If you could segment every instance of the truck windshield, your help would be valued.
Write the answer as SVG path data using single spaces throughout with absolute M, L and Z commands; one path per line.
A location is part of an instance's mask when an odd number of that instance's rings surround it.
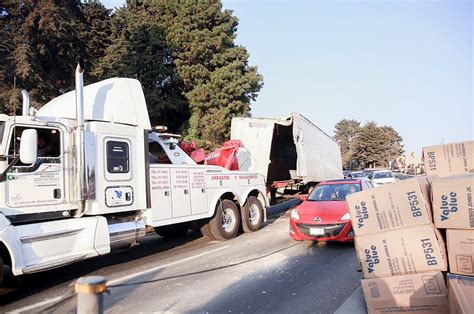
M 310 201 L 344 201 L 347 195 L 360 191 L 360 184 L 329 184 L 327 185 L 318 185 L 309 196 L 307 200 Z

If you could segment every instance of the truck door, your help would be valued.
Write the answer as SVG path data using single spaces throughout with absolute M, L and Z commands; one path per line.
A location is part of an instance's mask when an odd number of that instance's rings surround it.
M 13 207 L 27 207 L 34 206 L 37 210 L 39 206 L 59 204 L 63 202 L 65 198 L 64 179 L 64 159 L 62 146 L 63 138 L 62 131 L 58 128 L 25 127 L 17 126 L 12 132 L 9 143 L 9 163 L 13 160 L 14 156 L 18 154 L 20 143 L 21 133 L 26 129 L 36 129 L 38 134 L 38 154 L 37 161 L 30 165 L 22 164 L 19 160 L 7 175 L 6 188 L 7 197 L 6 198 L 8 206 Z

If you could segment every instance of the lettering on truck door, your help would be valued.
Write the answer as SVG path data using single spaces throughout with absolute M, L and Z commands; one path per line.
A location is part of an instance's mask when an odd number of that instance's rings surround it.
M 191 203 L 189 177 L 188 169 L 180 167 L 176 168 L 171 166 L 170 170 L 171 174 L 172 200 L 173 216 L 174 218 L 179 217 L 187 216 L 191 215 Z
M 206 213 L 208 212 L 207 201 L 207 195 L 205 177 L 205 169 L 195 168 L 189 168 L 189 175 L 191 183 L 190 185 L 191 195 L 191 199 L 192 213 L 193 215 Z
M 170 219 L 173 217 L 172 208 L 171 185 L 170 175 L 170 171 L 169 167 L 165 167 L 157 165 L 150 165 L 150 174 L 151 204 L 153 211 L 153 220 L 159 220 Z

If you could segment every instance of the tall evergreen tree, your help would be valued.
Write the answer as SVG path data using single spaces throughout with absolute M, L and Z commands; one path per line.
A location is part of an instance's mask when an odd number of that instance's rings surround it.
M 40 106 L 52 98 L 73 88 L 74 84 L 74 69 L 78 60 L 84 60 L 86 64 L 92 64 L 108 43 L 102 40 L 107 37 L 103 32 L 105 28 L 97 25 L 99 18 L 103 24 L 110 18 L 109 13 L 101 4 L 91 1 L 83 5 L 80 0 L 63 1 L 59 0 L 24 0 L 20 1 L 4 1 L 0 10 L 0 32 L 3 44 L 0 49 L 0 54 L 7 62 L 0 63 L 0 102 L 12 101 L 12 94 L 13 78 L 17 77 L 17 86 L 29 90 L 32 105 Z M 93 10 L 100 11 L 106 14 L 96 14 Z M 87 9 L 85 15 L 82 9 Z
M 335 125 L 335 133 L 334 137 L 338 142 L 340 146 L 342 155 L 343 167 L 347 169 L 351 169 L 352 167 L 351 163 L 353 155 L 352 149 L 352 145 L 359 131 L 360 127 L 360 122 L 353 119 L 343 119 Z
M 85 73 L 86 77 L 86 82 L 93 80 L 87 79 L 90 75 L 90 71 L 96 67 L 98 62 L 105 54 L 107 49 L 111 44 L 112 14 L 112 10 L 106 8 L 99 0 L 86 0 L 82 6 L 82 10 L 84 17 L 84 21 L 81 25 L 81 30 L 79 35 L 81 40 L 85 45 L 87 57 L 85 67 L 90 70 Z M 94 80 L 97 78 L 91 78 Z
M 106 53 L 92 73 L 95 76 L 102 79 L 115 76 L 135 78 L 141 82 L 147 103 L 149 113 L 152 124 L 164 124 L 174 131 L 181 131 L 182 127 L 189 118 L 189 111 L 187 101 L 182 93 L 183 87 L 173 62 L 170 48 L 166 43 L 164 30 L 154 17 L 155 12 L 150 10 L 150 6 L 134 1 L 129 1 L 126 6 L 117 10 L 113 23 L 111 39 L 112 45 L 107 49 Z
M 387 167 L 390 160 L 393 160 L 403 153 L 402 138 L 392 127 L 386 126 L 379 127 L 375 122 L 371 121 L 361 127 L 352 145 L 352 151 L 353 157 L 362 168 L 371 167 Z
M 155 8 L 163 13 L 157 15 L 162 21 L 167 33 L 167 41 L 173 48 L 173 59 L 184 85 L 184 93 L 189 102 L 191 114 L 187 134 L 189 138 L 219 144 L 229 137 L 231 117 L 246 114 L 250 109 L 250 101 L 255 99 L 262 86 L 262 77 L 257 71 L 256 67 L 249 66 L 248 61 L 249 56 L 245 48 L 234 43 L 238 21 L 231 11 L 223 9 L 220 0 L 194 2 L 155 2 Z

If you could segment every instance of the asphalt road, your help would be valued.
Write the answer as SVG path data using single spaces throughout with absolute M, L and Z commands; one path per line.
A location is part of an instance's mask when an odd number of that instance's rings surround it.
M 24 277 L 21 288 L 0 296 L 0 312 L 10 311 L 31 312 L 41 311 L 62 313 L 75 311 L 76 303 L 73 288 L 76 278 L 88 275 L 101 275 L 108 279 L 110 295 L 105 295 L 105 307 L 107 312 L 167 311 L 178 312 L 309 312 L 332 313 L 359 287 L 361 276 L 353 244 L 329 243 L 295 242 L 288 236 L 288 224 L 289 212 L 271 217 L 263 229 L 254 233 L 241 235 L 231 241 L 221 242 L 209 240 L 191 232 L 185 239 L 175 240 L 164 239 L 150 234 L 141 245 L 132 249 L 85 261 L 54 270 Z

